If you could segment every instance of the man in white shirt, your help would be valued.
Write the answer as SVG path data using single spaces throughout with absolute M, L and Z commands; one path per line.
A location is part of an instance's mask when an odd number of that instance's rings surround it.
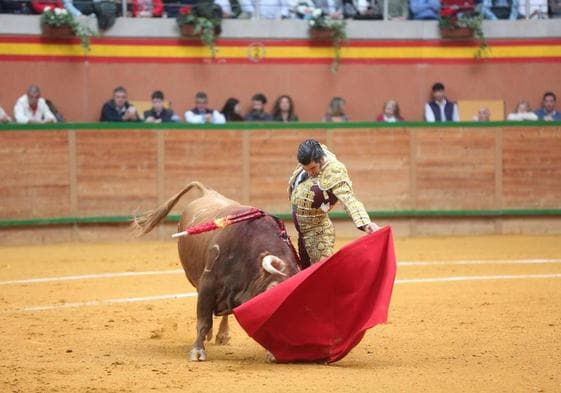
M 216 110 L 210 109 L 208 107 L 208 97 L 206 93 L 202 92 L 198 92 L 195 96 L 195 108 L 188 110 L 185 114 L 185 118 L 188 123 L 199 124 L 224 124 L 226 121 L 224 115 Z
M 47 105 L 44 98 L 41 97 L 41 93 L 38 86 L 33 85 L 28 88 L 27 93 L 18 99 L 14 107 L 14 113 L 16 122 L 22 124 L 34 123 L 38 124 L 51 123 L 56 123 L 56 118 Z
M 6 113 L 3 109 L 4 108 L 0 107 L 0 124 L 3 123 L 8 123 L 12 121 L 12 120 Z
M 443 84 L 437 81 L 432 88 L 432 94 L 433 100 L 429 102 L 425 105 L 425 120 L 428 122 L 441 122 L 448 121 L 459 122 L 459 113 L 457 104 L 453 102 L 448 101 L 445 95 L 445 88 Z

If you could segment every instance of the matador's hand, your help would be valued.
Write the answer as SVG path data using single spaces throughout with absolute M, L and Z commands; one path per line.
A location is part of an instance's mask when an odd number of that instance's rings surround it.
M 376 224 L 377 223 L 371 222 L 371 223 L 364 226 L 363 229 L 364 231 L 368 233 L 372 233 L 376 231 L 381 228 Z

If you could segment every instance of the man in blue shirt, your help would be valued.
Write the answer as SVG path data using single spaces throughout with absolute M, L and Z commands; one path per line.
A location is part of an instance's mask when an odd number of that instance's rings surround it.
M 419 20 L 437 20 L 439 16 L 440 4 L 440 0 L 410 0 L 410 8 L 412 15 L 412 19 Z
M 543 107 L 535 112 L 539 120 L 552 121 L 561 121 L 561 113 L 557 111 L 555 107 L 556 105 L 556 95 L 552 92 L 546 92 L 543 97 Z
M 518 19 L 519 11 L 519 0 L 483 0 L 482 9 L 481 11 L 485 18 L 491 20 L 505 19 L 514 20 Z

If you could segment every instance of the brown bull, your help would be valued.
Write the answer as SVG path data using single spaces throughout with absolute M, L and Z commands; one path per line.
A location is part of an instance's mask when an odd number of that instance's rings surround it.
M 223 316 L 216 339 L 216 344 L 225 344 L 229 341 L 228 316 L 234 308 L 255 296 L 298 272 L 299 268 L 296 254 L 279 223 L 275 218 L 267 215 L 256 219 L 234 224 L 222 229 L 180 238 L 178 244 L 180 260 L 188 280 L 198 290 L 197 311 L 197 336 L 190 354 L 191 361 L 206 360 L 204 338 L 211 340 L 213 315 Z M 197 182 L 192 182 L 157 209 L 149 212 L 134 221 L 140 235 L 149 232 L 166 217 L 183 195 L 196 188 L 200 195 L 188 204 L 182 215 L 178 226 L 179 230 L 221 217 L 242 212 L 250 208 L 227 198 Z

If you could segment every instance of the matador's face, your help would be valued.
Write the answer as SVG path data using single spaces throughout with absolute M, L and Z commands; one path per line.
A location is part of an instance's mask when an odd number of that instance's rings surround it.
M 321 171 L 322 166 L 325 160 L 326 159 L 322 157 L 322 159 L 318 162 L 312 161 L 308 164 L 307 165 L 303 165 L 303 169 L 307 172 L 310 177 L 314 177 L 318 176 Z

